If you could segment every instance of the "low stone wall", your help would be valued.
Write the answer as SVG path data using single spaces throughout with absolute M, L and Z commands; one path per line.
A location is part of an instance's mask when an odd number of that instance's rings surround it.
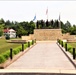
M 75 36 L 76 35 L 70 35 L 68 32 L 67 34 L 63 34 L 63 39 L 68 39 L 66 40 L 71 39 L 76 39 Z
M 76 39 L 69 39 L 66 41 L 71 43 L 74 42 L 72 43 L 76 42 Z
M 22 38 L 21 36 L 22 40 L 30 40 L 30 37 L 28 36 L 22 36 Z
M 29 37 L 30 35 L 30 40 L 33 40 L 34 38 L 34 34 L 30 34 Z
M 33 38 L 33 34 L 28 35 L 30 36 L 22 36 L 22 38 L 21 36 L 22 40 L 32 40 Z
M 75 35 L 70 35 L 69 33 L 65 34 L 62 34 L 61 29 L 35 29 L 34 32 L 34 34 L 30 34 L 29 36 L 22 36 L 22 40 L 29 40 L 36 39 L 38 41 L 50 41 L 48 40 L 53 41 L 58 39 L 65 40 L 72 39 L 76 39 Z

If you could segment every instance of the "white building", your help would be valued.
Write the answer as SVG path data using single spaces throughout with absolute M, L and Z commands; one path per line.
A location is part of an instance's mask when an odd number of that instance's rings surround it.
M 16 38 L 16 31 L 13 29 L 4 29 L 4 35 L 8 34 L 10 37 L 11 38 Z

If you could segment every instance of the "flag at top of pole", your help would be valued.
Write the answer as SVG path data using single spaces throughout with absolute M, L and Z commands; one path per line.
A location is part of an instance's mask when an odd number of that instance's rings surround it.
M 37 20 L 36 19 L 36 16 L 35 14 L 33 21 Z

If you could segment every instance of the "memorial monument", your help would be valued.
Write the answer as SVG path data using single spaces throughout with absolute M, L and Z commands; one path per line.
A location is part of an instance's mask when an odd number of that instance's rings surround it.
M 62 38 L 61 25 L 60 20 L 57 26 L 59 27 L 56 29 L 46 29 L 48 28 L 43 29 L 39 29 L 38 25 L 38 21 L 37 24 L 37 29 L 34 29 L 34 38 L 37 40 L 41 41 L 50 40 L 54 40 L 61 39 Z M 46 21 L 46 26 L 50 26 L 48 24 L 48 21 Z

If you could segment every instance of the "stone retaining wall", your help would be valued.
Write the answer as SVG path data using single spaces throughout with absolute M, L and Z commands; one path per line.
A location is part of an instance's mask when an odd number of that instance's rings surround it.
M 72 43 L 76 42 L 76 39 L 69 39 L 66 41 Z
M 71 39 L 76 39 L 75 35 L 71 35 L 68 33 L 64 34 L 63 35 L 63 39 L 68 39 L 66 40 Z
M 21 37 L 23 41 L 24 40 L 30 40 L 34 39 L 33 34 L 28 35 L 30 36 L 23 36 Z
M 70 35 L 69 33 L 65 34 L 62 34 L 61 29 L 34 29 L 34 34 L 30 34 L 29 36 L 22 36 L 22 40 L 29 40 L 36 39 L 38 41 L 53 41 L 59 39 L 63 40 L 66 39 L 64 40 L 72 39 L 76 39 L 75 35 Z
M 62 37 L 61 29 L 35 29 L 34 32 L 34 37 L 35 39 L 40 41 L 51 40 L 57 40 L 58 38 L 61 39 Z

